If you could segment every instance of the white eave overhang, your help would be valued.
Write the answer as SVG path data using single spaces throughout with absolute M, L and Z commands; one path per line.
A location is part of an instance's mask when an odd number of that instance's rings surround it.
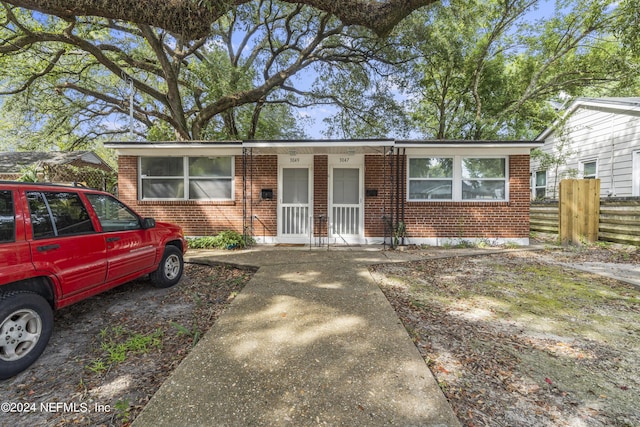
M 450 154 L 493 155 L 528 154 L 531 149 L 542 146 L 542 141 L 479 141 L 457 140 L 402 140 L 380 139 L 346 140 L 328 140 L 272 140 L 226 141 L 215 142 L 207 141 L 172 142 L 114 142 L 104 145 L 108 148 L 115 149 L 118 155 L 147 156 L 184 156 L 241 155 L 245 153 L 255 155 L 292 155 L 333 154 L 337 155 L 380 154 L 389 153 L 391 148 L 402 149 L 405 154 L 440 155 Z
M 304 155 L 307 154 L 346 154 L 350 155 L 359 154 L 383 154 L 386 147 L 391 147 L 395 144 L 393 140 L 332 140 L 328 139 L 326 140 L 268 140 L 262 141 L 258 140 L 250 141 L 244 141 L 243 146 L 248 149 L 251 149 L 252 154 Z
M 506 155 L 529 154 L 531 149 L 543 146 L 543 141 L 494 141 L 450 140 L 400 140 L 395 142 L 394 147 L 404 150 L 405 154 L 412 155 L 435 155 L 444 153 L 454 155 Z
M 118 155 L 143 156 L 164 156 L 168 157 L 189 155 L 194 156 L 229 155 L 241 155 L 243 148 L 242 141 L 222 141 L 218 142 L 204 141 L 195 141 L 183 142 L 172 141 L 168 142 L 113 142 L 103 145 L 107 148 L 115 149 Z

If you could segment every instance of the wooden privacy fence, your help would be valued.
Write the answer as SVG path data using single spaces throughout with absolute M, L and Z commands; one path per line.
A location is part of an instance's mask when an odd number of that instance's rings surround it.
M 561 244 L 565 245 L 570 244 L 580 244 L 583 242 L 588 242 L 592 243 L 598 240 L 599 215 L 600 207 L 600 179 L 594 179 L 583 180 L 573 179 L 567 179 L 560 182 L 559 213 L 559 236 Z
M 636 245 L 640 246 L 640 197 L 631 198 L 600 198 L 598 240 L 619 243 Z M 558 200 L 554 201 L 536 201 L 531 203 L 530 226 L 531 231 L 554 234 L 558 234 L 560 220 Z

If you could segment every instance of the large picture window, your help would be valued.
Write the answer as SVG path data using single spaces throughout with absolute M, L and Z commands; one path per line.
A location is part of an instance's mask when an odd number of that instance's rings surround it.
M 453 158 L 411 158 L 409 161 L 409 200 L 438 199 L 452 200 L 453 195 Z
M 500 201 L 508 200 L 508 162 L 506 157 L 497 157 L 493 158 L 453 156 L 454 157 L 410 157 L 408 161 L 408 200 L 413 201 L 444 200 L 459 201 L 474 200 L 481 201 L 485 200 Z
M 462 158 L 462 200 L 468 200 L 481 199 L 504 200 L 506 192 L 506 162 L 504 158 Z
M 184 199 L 207 200 L 233 200 L 234 167 L 233 162 L 233 157 L 229 156 L 221 157 L 140 157 L 140 177 L 141 199 Z

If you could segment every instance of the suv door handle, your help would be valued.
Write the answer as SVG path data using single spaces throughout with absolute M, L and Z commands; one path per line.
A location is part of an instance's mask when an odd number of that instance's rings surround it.
M 40 252 L 44 252 L 52 250 L 59 249 L 61 245 L 57 244 L 50 244 L 52 245 L 48 245 L 38 246 L 37 249 Z
M 122 238 L 118 237 L 108 237 L 107 239 L 106 237 L 106 242 L 113 242 L 118 241 Z

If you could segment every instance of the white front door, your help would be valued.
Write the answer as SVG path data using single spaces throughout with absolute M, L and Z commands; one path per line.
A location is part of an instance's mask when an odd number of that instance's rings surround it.
M 310 218 L 312 207 L 311 165 L 308 158 L 300 157 L 284 156 L 280 160 L 280 177 L 279 181 L 280 193 L 279 201 L 278 236 L 284 241 L 306 241 L 311 231 L 311 222 Z
M 330 204 L 329 209 L 331 238 L 336 243 L 359 243 L 363 236 L 363 177 L 362 156 L 337 156 L 331 159 L 329 183 L 330 187 Z

